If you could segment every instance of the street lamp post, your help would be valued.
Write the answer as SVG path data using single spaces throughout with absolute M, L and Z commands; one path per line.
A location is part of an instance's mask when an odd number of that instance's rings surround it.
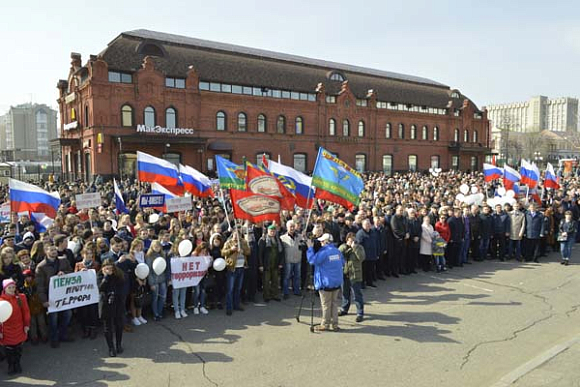
M 533 154 L 534 156 L 534 160 L 536 163 L 537 164 L 541 164 L 543 160 L 543 157 L 539 151 L 535 151 Z

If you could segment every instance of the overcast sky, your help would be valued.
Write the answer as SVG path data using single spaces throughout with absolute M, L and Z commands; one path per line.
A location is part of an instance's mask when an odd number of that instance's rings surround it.
M 139 1 L 100 0 L 85 7 L 82 2 L 36 0 L 21 0 L 2 3 L 0 79 L 0 114 L 17 103 L 32 101 L 56 106 L 57 80 L 67 78 L 71 51 L 82 53 L 84 64 L 89 54 L 97 54 L 122 31 L 143 28 L 276 51 L 426 77 L 459 89 L 479 106 L 525 100 L 534 95 L 579 97 L 580 90 L 580 1 L 466 1 L 428 0 L 304 1 L 193 1 L 189 0 Z

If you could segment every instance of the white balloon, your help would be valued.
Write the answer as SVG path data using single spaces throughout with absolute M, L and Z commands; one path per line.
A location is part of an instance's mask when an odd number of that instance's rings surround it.
M 7 301 L 2 300 L 1 302 L 0 300 L 0 323 L 3 323 L 9 319 L 12 313 L 13 309 L 11 304 Z
M 487 199 L 486 204 L 491 207 L 494 207 L 496 203 L 496 198 L 494 197 L 495 198 L 491 198 Z
M 224 259 L 220 257 L 214 260 L 213 265 L 214 270 L 218 271 L 222 271 L 225 269 L 226 265 L 226 263 Z
M 478 193 L 479 189 L 477 186 L 472 186 L 471 189 L 471 193 L 474 194 Z
M 515 196 L 515 192 L 512 190 L 508 190 L 505 195 L 506 197 L 510 198 L 514 198 Z
M 159 215 L 155 213 L 154 213 L 149 216 L 149 223 L 152 224 L 156 223 L 159 219 Z
M 178 250 L 181 257 L 185 257 L 190 255 L 193 249 L 193 246 L 191 241 L 187 239 L 185 239 L 179 243 Z
M 442 172 L 442 169 L 441 168 L 437 168 L 436 167 L 435 172 L 438 173 Z
M 73 240 L 69 240 L 67 246 L 68 249 L 76 255 L 78 253 L 80 245 L 75 241 Z
M 118 224 L 116 220 L 115 219 L 111 219 L 111 223 L 113 230 L 117 231 L 115 230 L 117 230 L 117 226 Z
M 460 193 L 456 195 L 456 199 L 462 202 L 465 201 L 465 195 L 461 193 Z
M 503 187 L 499 187 L 498 189 L 497 187 L 497 192 L 499 195 L 503 197 L 506 193 L 506 189 Z
M 205 259 L 205 263 L 207 267 L 211 267 L 212 266 L 213 258 L 210 256 L 205 256 L 204 259 Z
M 508 198 L 508 203 L 513 206 L 514 205 L 516 204 L 517 200 L 514 198 Z
M 469 190 L 469 186 L 466 184 L 462 184 L 459 189 L 460 189 L 460 192 L 465 195 L 468 194 Z
M 474 204 L 481 205 L 485 198 L 485 195 L 482 193 L 478 193 L 472 196 L 475 196 L 475 200 Z
M 144 263 L 139 263 L 136 268 L 135 270 L 135 274 L 138 278 L 142 280 L 145 279 L 149 274 L 149 270 L 150 272 L 148 265 Z
M 153 269 L 154 272 L 158 275 L 160 275 L 165 271 L 167 264 L 165 259 L 161 257 L 159 257 L 154 260 L 152 265 Z

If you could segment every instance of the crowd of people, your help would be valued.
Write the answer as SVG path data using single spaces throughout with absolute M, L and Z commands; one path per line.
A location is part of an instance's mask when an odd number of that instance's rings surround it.
M 131 180 L 122 181 L 120 185 L 129 214 L 116 214 L 113 182 L 75 183 L 39 182 L 40 187 L 59 192 L 62 203 L 53 224 L 41 233 L 27 215 L 15 215 L 4 225 L 0 251 L 0 278 L 3 290 L 0 299 L 12 303 L 12 316 L 0 326 L 0 339 L 10 374 L 21 372 L 20 359 L 23 343 L 28 340 L 33 347 L 44 342 L 56 349 L 63 343 L 74 341 L 71 331 L 79 329 L 84 339 L 95 340 L 102 326 L 110 357 L 123 353 L 123 334 L 142 325 L 168 318 L 182 320 L 193 314 L 224 313 L 228 316 L 243 311 L 247 303 L 279 301 L 303 294 L 312 283 L 319 292 L 324 314 L 317 331 L 338 330 L 338 316 L 348 314 L 353 296 L 356 309 L 356 322 L 364 322 L 364 289 L 377 286 L 377 282 L 414 274 L 419 270 L 442 272 L 478 261 L 495 259 L 537 262 L 550 251 L 560 251 L 562 264 L 568 265 L 580 218 L 580 182 L 576 177 L 562 178 L 560 190 L 540 189 L 541 204 L 524 198 L 513 204 L 466 204 L 458 194 L 462 183 L 493 199 L 501 182 L 484 183 L 483 174 L 452 171 L 436 174 L 408 173 L 389 176 L 379 173 L 367 174 L 360 204 L 352 210 L 318 200 L 311 212 L 300 208 L 280 213 L 280 222 L 261 224 L 235 220 L 228 204 L 216 198 L 193 199 L 193 210 L 170 214 L 138 206 L 138 195 L 148 191 L 148 186 Z M 87 270 L 96 270 L 101 302 L 75 309 L 47 314 L 49 281 L 52 276 Z M 202 281 L 193 288 L 172 289 L 170 260 L 180 256 L 178 246 L 183 240 L 190 240 L 194 247 L 193 255 L 226 259 L 226 270 L 217 271 L 210 267 Z M 75 195 L 88 192 L 100 192 L 103 205 L 92 209 L 76 209 Z M 146 279 L 139 279 L 134 272 L 139 263 L 146 263 L 151 268 Z M 153 262 L 160 257 L 167 260 L 166 270 L 158 275 L 153 268 Z M 0 197 L 8 198 L 8 187 L 0 187 Z

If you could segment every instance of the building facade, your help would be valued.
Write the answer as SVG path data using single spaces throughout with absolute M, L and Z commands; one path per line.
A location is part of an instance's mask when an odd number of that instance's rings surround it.
M 58 81 L 63 172 L 71 177 L 90 179 L 92 175 L 135 175 L 136 150 L 185 164 L 210 174 L 215 171 L 214 156 L 221 155 L 238 163 L 245 159 L 255 162 L 264 154 L 304 172 L 313 170 L 318 147 L 323 146 L 361 171 L 386 171 L 426 170 L 432 167 L 470 169 L 479 169 L 489 151 L 489 125 L 487 114 L 459 91 L 429 79 L 358 67 L 145 30 L 122 32 L 98 55 L 92 55 L 83 66 L 80 54 L 72 53 L 68 79 Z
M 18 161 L 22 160 L 39 161 L 47 161 L 51 160 L 51 156 L 50 141 L 57 137 L 57 111 L 44 104 L 22 104 L 11 108 L 6 114 L 0 117 L 0 158 L 4 161 Z

